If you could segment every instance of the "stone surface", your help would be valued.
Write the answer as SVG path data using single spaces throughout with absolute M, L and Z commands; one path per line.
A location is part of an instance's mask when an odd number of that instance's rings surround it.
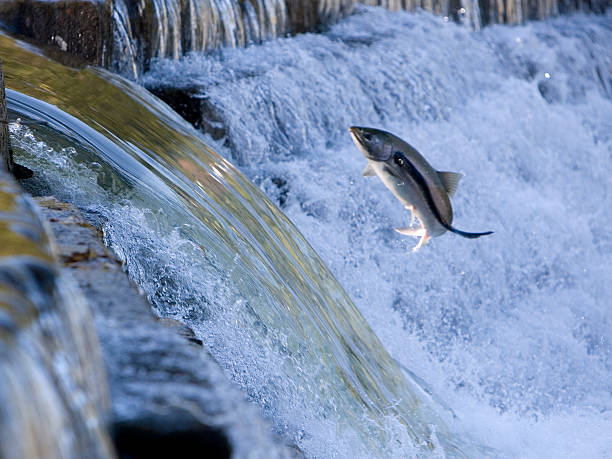
M 227 133 L 223 121 L 207 98 L 199 94 L 197 88 L 178 88 L 170 86 L 152 86 L 146 88 L 152 93 L 165 102 L 174 110 L 195 127 L 211 135 L 213 139 L 218 140 L 226 136 Z
M 112 0 L 104 1 L 71 0 L 59 1 L 29 0 L 0 1 L 0 16 L 5 27 L 11 32 L 30 39 L 48 51 L 52 57 L 70 65 L 80 64 L 94 64 L 104 66 L 110 66 L 109 47 L 112 43 L 112 26 L 111 22 Z
M 13 159 L 13 152 L 11 147 L 9 134 L 7 109 L 6 105 L 5 82 L 1 59 L 0 60 L 0 161 L 5 169 L 18 178 L 30 178 L 34 173 L 29 169 L 14 162 Z

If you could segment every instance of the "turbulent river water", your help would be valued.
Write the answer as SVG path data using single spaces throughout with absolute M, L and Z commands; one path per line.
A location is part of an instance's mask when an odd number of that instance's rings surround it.
M 141 82 L 149 87 L 184 86 L 206 101 L 219 127 L 215 139 L 197 133 L 142 89 L 100 70 L 75 71 L 56 65 L 2 37 L 1 48 L 9 89 L 10 108 L 17 114 L 41 120 L 68 136 L 60 141 L 44 140 L 44 126 L 17 125 L 12 128 L 22 163 L 42 173 L 48 191 L 74 201 L 103 224 L 107 241 L 126 262 L 129 273 L 147 293 L 158 313 L 189 323 L 231 378 L 272 423 L 276 432 L 311 457 L 403 457 L 420 455 L 538 457 L 605 457 L 612 454 L 612 320 L 611 316 L 612 188 L 612 16 L 575 16 L 516 27 L 490 27 L 478 33 L 430 15 L 362 8 L 324 33 L 280 39 L 249 48 L 156 62 Z M 381 127 L 405 138 L 438 168 L 465 173 L 454 200 L 455 226 L 466 231 L 495 230 L 489 237 L 470 241 L 447 233 L 412 254 L 414 240 L 396 234 L 391 228 L 407 224 L 408 215 L 378 180 L 360 176 L 366 162 L 352 144 L 346 128 L 352 124 Z M 19 93 L 52 103 L 69 115 Z

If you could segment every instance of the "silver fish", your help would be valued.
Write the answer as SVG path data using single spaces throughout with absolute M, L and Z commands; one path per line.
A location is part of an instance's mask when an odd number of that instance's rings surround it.
M 467 238 L 476 238 L 493 233 L 492 231 L 477 233 L 465 232 L 452 227 L 453 213 L 450 199 L 453 195 L 463 174 L 451 172 L 442 172 L 434 170 L 418 151 L 406 142 L 391 133 L 372 128 L 354 126 L 349 128 L 353 140 L 363 155 L 369 160 L 363 175 L 368 176 L 377 175 L 389 189 L 411 213 L 411 222 L 409 227 L 394 229 L 402 234 L 421 238 L 413 250 L 416 251 L 432 237 L 440 236 L 447 230 Z M 413 227 L 415 215 L 423 227 L 417 228 Z

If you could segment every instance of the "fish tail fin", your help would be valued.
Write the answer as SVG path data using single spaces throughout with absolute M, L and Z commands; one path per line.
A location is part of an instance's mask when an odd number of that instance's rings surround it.
M 491 231 L 476 233 L 465 232 L 457 229 L 446 223 L 442 221 L 439 222 L 447 229 L 447 230 L 466 238 L 474 239 L 483 236 L 493 234 L 493 231 Z
M 463 237 L 473 239 L 478 238 L 482 236 L 489 235 L 495 233 L 492 231 L 483 232 L 477 233 L 465 232 L 457 229 L 449 225 L 447 228 L 450 231 Z

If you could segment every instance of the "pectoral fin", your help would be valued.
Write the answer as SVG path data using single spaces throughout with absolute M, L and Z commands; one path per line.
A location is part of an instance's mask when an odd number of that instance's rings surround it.
M 463 174 L 452 172 L 442 171 L 438 171 L 438 175 L 448 194 L 451 198 L 453 196 L 457 188 L 458 184 L 460 180 L 463 176 Z
M 376 174 L 370 162 L 368 162 L 368 163 L 364 170 L 362 175 L 365 176 L 375 176 Z

